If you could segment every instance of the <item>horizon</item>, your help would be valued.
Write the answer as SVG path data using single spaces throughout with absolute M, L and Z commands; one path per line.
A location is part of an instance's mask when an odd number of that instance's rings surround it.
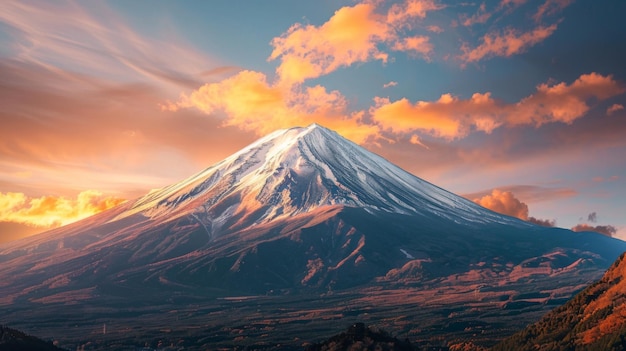
M 316 123 L 329 128 L 422 179 L 498 212 L 530 221 L 565 228 L 603 230 L 626 241 L 626 219 L 623 215 L 626 195 L 626 67 L 625 31 L 619 15 L 626 10 L 626 3 L 578 1 L 495 1 L 471 4 L 429 0 L 385 1 L 343 1 L 335 3 L 277 2 L 270 6 L 235 6 L 225 1 L 194 5 L 156 1 L 148 4 L 113 1 L 86 4 L 69 1 L 41 2 L 7 1 L 0 5 L 0 36 L 6 44 L 0 51 L 3 99 L 0 115 L 5 126 L 0 132 L 0 243 L 66 224 L 189 177 L 275 130 Z

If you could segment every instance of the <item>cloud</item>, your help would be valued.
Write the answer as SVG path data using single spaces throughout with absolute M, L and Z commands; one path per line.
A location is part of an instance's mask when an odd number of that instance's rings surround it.
M 439 4 L 432 0 L 407 0 L 406 2 L 392 5 L 387 15 L 387 22 L 396 27 L 410 26 L 410 21 L 414 18 L 425 18 L 428 12 L 440 10 L 445 8 L 445 5 Z
M 394 81 L 391 81 L 383 85 L 383 88 L 387 88 L 397 86 L 398 84 L 398 83 Z
M 574 227 L 570 229 L 573 231 L 578 232 L 595 232 L 608 236 L 613 236 L 617 231 L 617 230 L 614 226 L 608 225 L 601 225 L 593 226 L 586 224 L 579 224 Z
M 597 221 L 597 213 L 595 212 L 593 212 L 588 215 L 587 220 L 588 221 L 592 223 L 596 223 Z
M 427 149 L 429 149 L 429 147 L 423 143 L 419 137 L 420 136 L 414 135 L 412 135 L 409 141 L 410 143 L 414 145 L 418 145 L 423 147 Z
M 511 192 L 518 198 L 525 202 L 529 202 L 533 203 L 546 201 L 550 201 L 568 198 L 579 194 L 574 189 L 568 188 L 551 188 L 539 186 L 525 185 L 512 185 L 510 186 L 502 186 L 498 187 L 498 190 L 504 192 Z M 469 194 L 464 194 L 463 197 L 471 199 L 480 198 L 490 194 L 493 190 L 487 190 Z
M 512 194 L 514 193 L 507 191 L 502 191 L 498 189 L 493 189 L 491 193 L 478 198 L 471 199 L 472 201 L 484 207 L 496 212 L 521 219 L 542 226 L 552 227 L 557 223 L 553 220 L 548 220 L 538 219 L 534 217 L 528 217 L 529 210 L 527 204 L 521 201 Z
M 425 28 L 430 32 L 431 32 L 439 34 L 444 32 L 444 30 L 441 26 L 435 25 L 430 25 Z
M 336 11 L 334 15 L 325 23 L 318 27 L 311 25 L 294 24 L 285 34 L 273 39 L 271 43 L 274 48 L 268 60 L 280 59 L 282 61 L 276 71 L 282 81 L 286 81 L 290 84 L 300 83 L 307 79 L 327 74 L 342 66 L 348 66 L 357 62 L 362 62 L 374 59 L 386 62 L 388 55 L 377 48 L 377 43 L 388 40 L 393 36 L 390 28 L 381 16 L 376 14 L 374 4 L 361 3 L 351 7 L 344 7 Z
M 605 76 L 595 73 L 581 75 L 573 84 L 560 83 L 552 85 L 546 83 L 538 86 L 535 93 L 526 97 L 515 103 L 506 103 L 493 98 L 490 92 L 473 94 L 468 100 L 444 93 L 437 101 L 419 101 L 412 103 L 405 98 L 393 102 L 386 98 L 375 98 L 375 105 L 369 111 L 374 121 L 384 128 L 396 133 L 410 133 L 418 131 L 449 140 L 464 137 L 474 130 L 490 133 L 495 129 L 504 126 L 531 125 L 537 127 L 547 123 L 559 122 L 569 124 L 585 115 L 591 107 L 588 101 L 597 100 L 604 100 L 625 92 L 624 87 L 610 76 Z
M 35 64 L 0 58 L 0 118 L 3 126 L 0 130 L 0 179 L 13 184 L 0 185 L 0 191 L 19 191 L 35 196 L 46 195 L 52 186 L 59 195 L 73 196 L 76 190 L 96 188 L 107 193 L 125 193 L 127 197 L 137 196 L 148 190 L 177 181 L 201 168 L 218 161 L 255 139 L 255 135 L 230 127 L 220 127 L 221 121 L 193 110 L 162 113 L 157 106 L 166 96 L 152 85 L 113 82 L 60 69 L 51 70 Z M 175 167 L 161 167 L 164 163 L 177 165 Z M 215 142 L 225 147 L 214 149 Z
M 578 118 L 582 117 L 589 109 L 588 100 L 593 99 L 604 100 L 625 92 L 623 85 L 614 80 L 612 76 L 605 76 L 595 73 L 581 75 L 576 81 L 569 85 L 563 82 L 552 85 L 545 83 L 538 86 L 535 94 L 523 99 L 515 105 L 517 112 L 509 114 L 508 122 L 512 124 L 525 124 L 532 123 L 537 126 L 551 122 L 557 122 L 571 123 Z
M 399 29 L 410 26 L 414 18 L 425 18 L 427 12 L 444 8 L 430 0 L 409 0 L 405 3 L 393 5 L 386 14 L 378 12 L 377 2 L 369 2 L 343 7 L 335 12 L 331 18 L 320 26 L 295 24 L 285 33 L 270 42 L 274 49 L 267 60 L 280 60 L 276 73 L 281 84 L 289 85 L 300 84 L 306 80 L 326 75 L 342 67 L 346 67 L 356 63 L 373 60 L 388 61 L 389 55 L 378 46 L 386 43 L 391 50 L 408 52 L 428 59 L 433 47 L 427 36 L 400 37 Z
M 474 15 L 470 16 L 465 15 L 461 17 L 461 25 L 468 27 L 472 26 L 476 24 L 483 24 L 487 22 L 491 18 L 492 14 L 486 10 L 486 4 L 482 3 L 477 11 Z
M 413 104 L 405 98 L 392 102 L 386 98 L 376 98 L 375 106 L 370 109 L 370 113 L 374 121 L 396 133 L 409 133 L 415 131 L 421 131 L 437 137 L 448 139 L 458 138 L 467 135 L 471 128 L 489 133 L 499 125 L 493 112 L 497 107 L 496 102 L 490 97 L 490 93 L 484 94 L 474 94 L 471 99 L 463 100 L 449 94 L 444 94 L 435 102 L 419 101 Z
M 533 18 L 536 22 L 540 22 L 543 18 L 543 17 L 553 15 L 560 12 L 572 3 L 573 3 L 573 0 L 547 0 L 541 5 L 540 5 L 537 11 L 533 16 Z
M 68 224 L 98 213 L 118 205 L 127 200 L 110 196 L 105 196 L 100 192 L 93 190 L 87 190 L 79 193 L 75 199 L 57 196 L 44 196 L 37 198 L 31 198 L 22 193 L 0 193 L 0 221 L 19 223 L 37 227 L 45 227 L 49 228 Z
M 501 0 L 500 4 L 498 6 L 499 9 L 506 8 L 515 8 L 519 7 L 527 2 L 529 0 Z
M 505 191 L 504 192 L 497 189 L 493 189 L 491 194 L 478 198 L 471 200 L 484 207 L 496 212 L 524 220 L 528 220 L 528 206 L 524 203 L 518 200 L 511 192 Z
M 530 216 L 527 221 L 534 224 L 541 226 L 548 227 L 555 227 L 556 225 L 556 220 L 540 219 Z
M 224 125 L 233 126 L 262 135 L 267 134 L 277 129 L 314 123 L 319 123 L 337 131 L 346 137 L 358 143 L 362 143 L 378 134 L 378 127 L 361 121 L 362 114 L 356 113 L 350 114 L 347 110 L 347 100 L 337 91 L 328 91 L 322 86 L 305 87 L 295 86 L 287 88 L 281 85 L 272 85 L 267 82 L 267 78 L 263 73 L 252 71 L 242 71 L 237 74 L 220 82 L 206 84 L 188 95 L 183 94 L 177 103 L 171 103 L 163 107 L 170 110 L 194 107 L 207 114 L 224 113 Z
M 488 33 L 482 37 L 482 43 L 474 48 L 470 48 L 469 44 L 464 43 L 460 49 L 464 52 L 459 58 L 467 63 L 476 62 L 493 57 L 509 57 L 524 52 L 529 48 L 543 41 L 551 35 L 557 28 L 557 24 L 547 26 L 539 26 L 528 32 L 520 32 L 511 28 L 506 29 L 502 32 L 494 32 Z
M 0 13 L 0 23 L 10 28 L 11 34 L 8 38 L 4 37 L 5 47 L 10 48 L 12 55 L 21 61 L 48 68 L 65 70 L 69 61 L 73 72 L 89 72 L 107 80 L 126 81 L 130 78 L 146 83 L 151 83 L 176 94 L 181 88 L 191 88 L 201 84 L 197 79 L 198 73 L 206 71 L 208 65 L 216 66 L 215 60 L 197 51 L 185 46 L 181 40 L 166 40 L 138 35 L 119 15 L 102 3 L 92 3 L 88 4 L 65 1 L 50 3 L 33 3 L 10 0 L 4 0 Z
M 607 108 L 606 114 L 609 115 L 611 115 L 616 112 L 619 111 L 624 110 L 624 106 L 620 104 L 614 104 Z
M 433 46 L 430 42 L 428 36 L 414 36 L 412 37 L 407 37 L 398 39 L 393 45 L 392 49 L 396 51 L 403 51 L 408 53 L 411 55 L 423 57 L 425 60 L 430 61 L 430 55 L 433 50 Z
M 620 177 L 616 175 L 606 178 L 601 176 L 594 177 L 592 180 L 594 182 L 599 182 L 597 183 L 606 182 L 612 182 L 616 181 L 620 179 Z

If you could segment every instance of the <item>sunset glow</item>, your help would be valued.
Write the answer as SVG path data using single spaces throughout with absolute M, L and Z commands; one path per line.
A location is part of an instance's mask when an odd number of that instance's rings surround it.
M 0 121 L 0 242 L 16 238 L 19 226 L 37 227 L 37 231 L 71 223 L 180 180 L 227 157 L 259 137 L 278 129 L 320 123 L 422 178 L 491 209 L 532 222 L 578 230 L 596 230 L 626 240 L 626 53 L 625 2 L 510 0 L 464 3 L 440 0 L 300 2 L 283 1 L 235 6 L 226 0 L 192 3 L 164 1 L 136 2 L 114 1 L 90 2 L 5 0 L 0 3 Z

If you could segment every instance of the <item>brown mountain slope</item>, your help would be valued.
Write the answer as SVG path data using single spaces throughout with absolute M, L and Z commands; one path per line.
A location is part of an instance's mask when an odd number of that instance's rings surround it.
M 492 350 L 590 350 L 626 350 L 626 253 L 623 253 L 607 271 L 601 280 L 593 284 L 578 294 L 564 305 L 555 309 L 546 315 L 538 322 L 531 325 L 495 346 Z

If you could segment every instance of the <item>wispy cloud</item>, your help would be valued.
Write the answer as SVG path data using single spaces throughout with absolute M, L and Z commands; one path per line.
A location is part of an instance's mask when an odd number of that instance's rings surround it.
M 530 31 L 522 32 L 518 30 L 510 28 L 500 31 L 495 31 L 485 34 L 481 39 L 480 45 L 472 48 L 469 44 L 464 43 L 461 48 L 463 54 L 458 57 L 466 63 L 476 62 L 494 57 L 509 57 L 524 52 L 529 48 L 543 41 L 552 35 L 557 28 L 557 24 L 553 24 L 549 26 L 539 26 Z
M 43 195 L 51 184 L 65 195 L 75 194 L 77 190 L 95 188 L 108 192 L 114 190 L 136 193 L 140 188 L 161 186 L 184 176 L 169 168 L 157 167 L 160 162 L 173 162 L 181 172 L 192 172 L 208 162 L 215 161 L 227 155 L 227 150 L 203 147 L 218 139 L 225 145 L 242 146 L 253 136 L 233 128 L 218 129 L 222 122 L 193 111 L 181 111 L 175 114 L 162 113 L 158 107 L 159 103 L 183 90 L 195 88 L 207 81 L 218 80 L 239 70 L 233 66 L 218 66 L 216 60 L 187 46 L 180 40 L 166 40 L 140 35 L 103 3 L 79 3 L 64 1 L 35 3 L 9 0 L 0 2 L 0 24 L 6 33 L 0 59 L 0 118 L 4 126 L 0 130 L 0 181 L 13 184 L 2 189 L 19 189 L 29 194 Z M 30 177 L 17 177 L 27 171 Z M 108 172 L 115 172 L 115 176 L 104 176 Z
M 609 115 L 613 115 L 612 114 L 622 110 L 624 110 L 624 106 L 620 104 L 614 104 L 609 107 L 608 107 L 606 112 L 608 116 Z
M 140 36 L 125 23 L 121 18 L 102 3 L 92 3 L 88 6 L 68 1 L 50 3 L 42 2 L 35 4 L 21 1 L 7 0 L 0 3 L 0 22 L 9 27 L 13 35 L 7 44 L 15 58 L 19 61 L 41 66 L 59 72 L 63 71 L 94 75 L 111 81 L 124 82 L 130 80 L 149 82 L 171 91 L 198 86 L 197 74 L 207 69 L 207 64 L 215 60 L 186 46 L 179 41 L 168 41 Z
M 540 22 L 544 17 L 556 14 L 560 12 L 568 6 L 574 2 L 574 0 L 546 0 L 543 4 L 539 6 L 536 13 L 533 15 L 533 19 L 537 22 Z
M 487 22 L 491 18 L 493 14 L 487 11 L 485 3 L 482 3 L 479 7 L 478 11 L 471 16 L 463 15 L 461 17 L 461 23 L 463 26 L 470 27 L 476 24 L 483 24 Z
M 394 81 L 391 81 L 383 85 L 383 88 L 388 88 L 393 87 L 398 85 L 398 83 Z

